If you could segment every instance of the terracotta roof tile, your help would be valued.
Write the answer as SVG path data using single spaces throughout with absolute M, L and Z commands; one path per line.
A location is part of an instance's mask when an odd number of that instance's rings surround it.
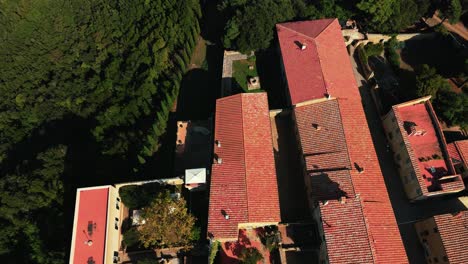
M 271 130 L 266 93 L 256 93 L 254 94 L 240 94 L 227 97 L 217 100 L 215 123 L 215 139 L 221 143 L 221 147 L 214 146 L 214 154 L 223 160 L 221 164 L 213 164 L 210 188 L 210 198 L 208 224 L 208 232 L 213 236 L 219 239 L 228 239 L 237 240 L 239 223 L 280 222 L 279 202 L 271 136 Z M 223 212 L 229 215 L 229 220 L 225 219 Z
M 358 198 L 346 199 L 346 203 L 342 204 L 338 201 L 334 200 L 328 202 L 328 204 L 320 204 L 320 208 L 322 220 L 322 226 L 324 231 L 326 247 L 327 247 L 329 263 L 373 263 L 374 261 L 362 209 L 361 202 Z
M 462 211 L 458 215 L 446 214 L 434 216 L 434 219 L 438 228 L 448 259 L 450 263 L 468 263 L 468 247 L 465 245 L 468 245 L 468 211 Z
M 304 36 L 304 30 L 295 33 L 291 23 L 277 25 L 279 41 L 292 103 L 297 104 L 313 99 L 317 99 L 325 91 L 330 95 L 337 98 L 338 111 L 331 108 L 324 108 L 324 112 L 316 112 L 314 118 L 327 119 L 327 114 L 335 116 L 335 126 L 329 136 L 335 138 L 336 152 L 348 153 L 347 158 L 351 167 L 349 173 L 355 194 L 359 194 L 363 215 L 356 223 L 364 222 L 373 260 L 364 257 L 360 262 L 353 260 L 354 263 L 408 263 L 406 255 L 376 154 L 364 111 L 362 105 L 360 95 L 338 21 L 334 20 L 321 31 L 315 35 L 310 35 L 308 41 L 314 42 L 316 46 L 310 45 L 316 52 L 316 58 L 313 52 L 306 54 L 294 49 L 293 42 Z M 317 149 L 334 149 L 327 145 L 330 140 L 301 139 L 305 137 L 311 138 L 313 126 L 298 117 L 298 113 L 302 111 L 307 112 L 310 106 L 319 103 L 310 102 L 312 104 L 298 107 L 295 110 L 301 145 L 303 153 L 307 156 Z M 354 249 L 350 246 L 344 247 L 339 244 L 355 240 L 352 233 L 342 232 L 339 240 L 327 240 L 328 253 L 330 260 L 334 259 L 336 263 L 344 263 L 339 259 L 353 253 Z M 353 214 L 351 209 L 342 213 L 338 210 L 328 209 L 331 216 L 342 218 L 360 216 Z M 324 22 L 308 21 L 300 25 L 303 27 L 323 27 Z M 320 64 L 303 62 L 309 60 L 315 61 L 317 56 Z M 363 168 L 362 173 L 358 172 L 357 167 Z M 329 204 L 324 208 L 334 208 Z M 331 161 L 331 163 L 338 163 L 341 161 Z M 309 169 L 314 164 L 308 164 Z M 320 31 L 310 29 L 314 32 Z
M 404 104 L 393 106 L 393 111 L 408 152 L 410 155 L 410 159 L 423 194 L 427 195 L 429 192 L 434 193 L 440 193 L 450 191 L 464 190 L 464 185 L 460 176 L 456 176 L 456 180 L 452 182 L 447 182 L 439 181 L 439 178 L 456 174 L 452 162 L 445 158 L 444 149 L 447 149 L 446 142 L 434 111 L 429 100 L 414 104 Z M 423 131 L 424 135 L 417 136 L 411 135 L 411 126 L 417 126 L 417 130 Z M 432 155 L 438 155 L 441 159 L 433 159 Z M 435 122 L 431 116 L 435 116 Z M 430 170 L 433 168 L 434 172 Z
M 452 160 L 455 159 L 457 160 L 453 162 L 461 163 L 466 164 L 464 165 L 468 166 L 468 139 L 464 140 L 456 141 L 452 143 L 448 144 L 448 148 L 449 154 L 452 158 Z

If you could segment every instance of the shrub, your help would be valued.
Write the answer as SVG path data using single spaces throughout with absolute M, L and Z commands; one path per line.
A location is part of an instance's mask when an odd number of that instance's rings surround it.
M 125 246 L 130 247 L 136 246 L 140 244 L 140 236 L 138 231 L 136 228 L 132 228 L 123 234 L 123 244 L 124 242 Z
M 368 43 L 368 44 L 364 46 L 364 50 L 367 58 L 371 56 L 376 56 L 381 55 L 384 49 L 383 44 L 380 43 L 376 44 L 372 43 Z
M 258 264 L 256 263 L 264 258 L 257 248 L 251 247 L 253 248 L 243 248 L 241 251 L 240 258 L 242 261 L 242 263 L 249 264 Z
M 209 258 L 209 264 L 213 264 L 216 257 L 217 253 L 219 249 L 220 243 L 219 241 L 214 241 L 211 245 L 210 249 Z

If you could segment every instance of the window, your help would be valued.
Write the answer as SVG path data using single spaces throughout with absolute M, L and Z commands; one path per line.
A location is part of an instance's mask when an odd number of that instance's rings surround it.
M 116 200 L 116 209 L 119 210 L 120 206 L 119 208 L 120 202 L 120 198 L 117 197 Z
M 436 227 L 433 229 L 434 233 L 438 233 L 438 228 Z
M 116 216 L 115 219 L 115 229 L 118 230 L 119 220 Z

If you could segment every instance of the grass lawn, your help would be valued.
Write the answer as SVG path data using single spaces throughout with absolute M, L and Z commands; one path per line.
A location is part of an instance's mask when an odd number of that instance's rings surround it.
M 206 61 L 206 49 L 207 51 L 206 41 L 200 36 L 199 36 L 190 61 L 190 66 L 189 64 L 190 69 L 195 68 L 202 68 Z
M 262 89 L 248 90 L 247 84 L 248 78 L 258 76 L 257 69 L 256 61 L 255 57 L 251 57 L 251 58 L 245 60 L 241 60 L 233 61 L 233 86 L 235 86 L 240 87 L 243 91 L 248 92 L 260 92 L 264 91 Z M 253 70 L 249 69 L 249 65 L 254 67 Z

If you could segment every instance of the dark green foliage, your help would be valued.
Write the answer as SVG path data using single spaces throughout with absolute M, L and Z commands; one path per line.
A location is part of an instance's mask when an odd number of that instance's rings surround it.
M 390 40 L 385 43 L 385 55 L 389 63 L 392 67 L 392 68 L 396 70 L 399 69 L 400 65 L 400 57 L 396 50 L 398 49 L 400 45 L 395 36 L 393 36 Z
M 190 240 L 194 241 L 198 241 L 200 238 L 201 232 L 201 228 L 197 226 L 194 226 L 193 230 L 192 228 L 191 236 Z
M 448 1 L 443 1 L 441 9 L 443 16 L 448 19 L 451 24 L 455 24 L 459 21 L 463 11 L 462 5 L 460 1 L 461 0 L 446 0 Z
M 15 263 L 63 263 L 64 252 L 65 248 L 61 240 L 65 240 L 63 221 L 63 194 L 64 190 L 61 178 L 64 170 L 64 161 L 67 150 L 65 146 L 52 147 L 40 153 L 33 160 L 26 160 L 12 172 L 0 178 L 0 221 L 1 225 L 0 246 L 0 253 L 5 260 L 16 255 Z
M 242 248 L 239 258 L 241 259 L 242 263 L 247 264 L 258 264 L 256 263 L 264 258 L 257 248 L 253 247 L 249 247 L 251 248 Z
M 213 264 L 216 258 L 217 254 L 219 250 L 220 244 L 220 242 L 216 240 L 217 241 L 212 242 L 210 246 L 209 259 L 208 263 L 211 264 Z
M 172 190 L 175 188 L 172 186 L 163 186 L 158 183 L 147 183 L 149 184 L 137 185 L 130 185 L 124 186 L 119 189 L 119 195 L 126 207 L 133 209 L 139 209 L 146 206 L 160 193 L 166 190 Z
M 450 125 L 458 125 L 465 129 L 468 124 L 467 118 L 468 114 L 468 96 L 465 90 L 457 94 L 451 90 L 451 86 L 446 79 L 437 73 L 435 69 L 424 64 L 416 71 L 416 96 L 422 96 L 431 95 L 432 97 L 434 108 L 439 117 Z
M 397 33 L 412 25 L 428 13 L 431 7 L 431 2 L 426 0 L 356 0 L 352 1 L 338 0 L 320 0 L 316 1 L 302 0 L 257 0 L 249 1 L 239 0 L 235 1 L 225 0 L 220 0 L 219 9 L 225 17 L 225 24 L 222 42 L 226 49 L 235 49 L 245 52 L 255 50 L 261 50 L 269 47 L 274 35 L 274 25 L 285 21 L 327 18 L 338 18 L 341 23 L 351 18 L 357 19 L 359 25 L 366 31 L 382 33 Z
M 364 61 L 367 63 L 369 57 L 372 56 L 377 56 L 381 55 L 384 49 L 384 48 L 383 44 L 379 43 L 377 44 L 371 43 L 369 43 L 364 46 L 362 54 Z M 360 54 L 361 56 L 361 53 Z
M 162 85 L 170 73 L 184 70 L 188 54 L 192 54 L 186 44 L 193 34 L 198 32 L 197 17 L 200 12 L 198 2 L 194 0 L 181 2 L 173 0 L 147 1 L 90 1 L 86 0 L 72 1 L 62 0 L 57 1 L 24 1 L 20 3 L 6 2 L 0 4 L 1 15 L 0 64 L 0 129 L 2 133 L 0 152 L 3 156 L 16 143 L 27 138 L 32 131 L 47 122 L 71 115 L 93 119 L 96 124 L 92 132 L 98 141 L 102 143 L 103 152 L 107 154 L 123 154 L 128 152 L 130 145 L 141 144 L 139 134 L 147 132 L 126 129 L 136 124 L 139 119 L 159 109 L 152 105 L 175 88 Z
M 140 245 L 140 236 L 138 230 L 134 227 L 132 227 L 123 234 L 123 243 L 124 243 L 126 247 L 134 247 Z
M 436 99 L 440 90 L 446 91 L 450 89 L 450 85 L 441 75 L 437 74 L 436 69 L 432 68 L 425 64 L 424 63 L 416 73 L 416 93 L 418 97 L 424 96 L 431 95 L 432 99 Z
M 440 117 L 450 125 L 458 125 L 466 130 L 468 127 L 468 96 L 465 92 L 458 94 L 449 90 L 440 90 L 437 97 L 434 101 L 434 107 L 439 117 Z
M 260 237 L 262 243 L 270 252 L 279 247 L 280 240 L 278 231 L 276 226 L 269 226 L 264 228 L 264 232 Z
M 69 245 L 69 237 L 65 238 L 63 211 L 64 188 L 74 194 L 73 186 L 63 186 L 62 176 L 65 165 L 66 146 L 52 147 L 55 143 L 44 135 L 38 141 L 34 135 L 44 133 L 50 127 L 58 131 L 66 131 L 62 124 L 69 124 L 71 120 L 79 120 L 88 125 L 81 132 L 90 136 L 92 142 L 76 142 L 75 131 L 68 133 L 60 143 L 92 145 L 101 161 L 124 160 L 130 164 L 125 165 L 136 172 L 159 147 L 161 137 L 165 132 L 169 111 L 178 94 L 179 84 L 200 29 L 198 23 L 201 13 L 198 1 L 156 0 L 151 1 L 141 0 L 130 1 L 112 0 L 51 0 L 37 1 L 28 0 L 24 1 L 0 1 L 0 166 L 2 173 L 0 180 L 0 221 L 2 228 L 0 239 L 0 257 L 7 263 L 64 263 L 65 243 Z M 31 153 L 23 153 L 24 145 L 31 145 Z M 110 175 L 101 175 L 109 181 Z
M 252 50 L 259 50 L 268 48 L 272 39 L 273 39 L 274 25 L 277 23 L 289 20 L 294 17 L 293 9 L 289 1 L 279 0 L 255 0 L 246 2 L 248 4 L 238 5 L 229 4 L 235 9 L 234 14 L 230 20 L 227 23 L 225 30 L 225 34 L 223 38 L 223 42 L 226 47 L 236 49 L 242 52 L 248 52 Z

